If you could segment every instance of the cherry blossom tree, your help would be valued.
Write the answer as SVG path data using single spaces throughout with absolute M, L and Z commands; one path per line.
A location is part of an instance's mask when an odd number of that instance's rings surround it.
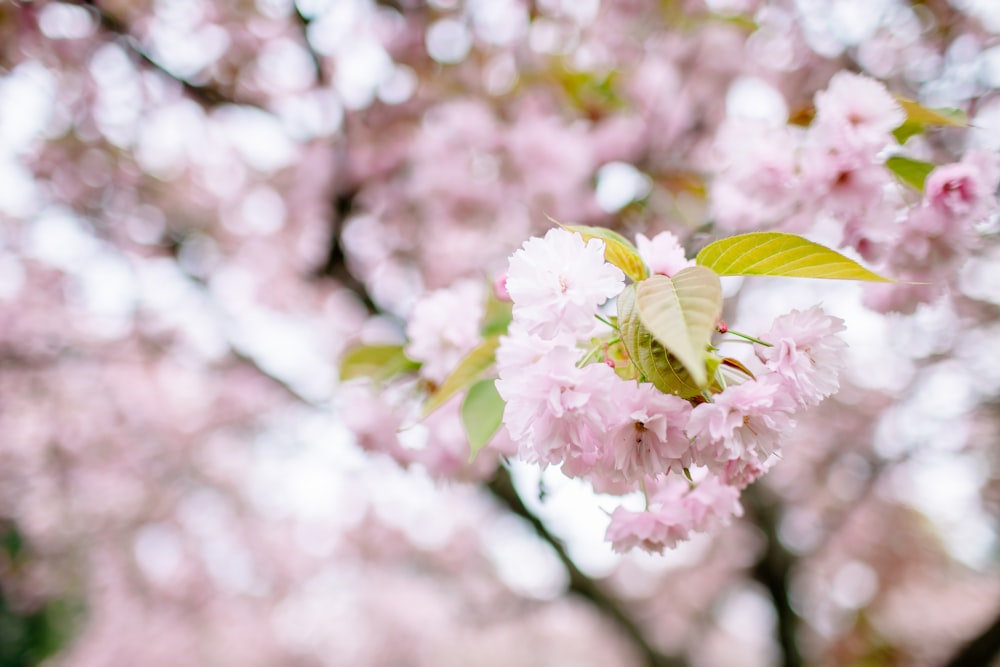
M 239 1 L 0 0 L 0 660 L 3 664 L 462 665 L 990 665 L 1000 652 L 996 526 L 999 367 L 989 347 L 998 326 L 996 196 L 1000 175 L 1000 16 L 990 2 L 654 0 L 271 0 Z

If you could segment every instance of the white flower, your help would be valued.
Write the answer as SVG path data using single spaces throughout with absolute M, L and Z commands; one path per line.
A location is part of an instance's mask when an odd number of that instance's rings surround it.
M 570 333 L 579 338 L 588 338 L 595 329 L 597 309 L 602 303 L 620 293 L 624 287 L 624 273 L 604 260 L 605 242 L 594 238 L 585 243 L 581 235 L 554 227 L 542 238 L 531 238 L 510 257 L 506 286 L 512 300 L 514 320 L 522 324 L 529 332 L 545 338 L 552 338 L 561 333 Z

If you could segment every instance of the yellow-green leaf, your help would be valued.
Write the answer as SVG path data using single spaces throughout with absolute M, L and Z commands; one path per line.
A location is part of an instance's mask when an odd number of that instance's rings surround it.
M 903 144 L 911 136 L 922 133 L 929 126 L 968 127 L 968 117 L 962 110 L 954 108 L 930 108 L 922 106 L 918 102 L 897 96 L 897 101 L 901 106 L 906 114 L 906 119 L 893 133 L 899 143 Z
M 886 159 L 886 167 L 895 174 L 898 179 L 919 191 L 923 191 L 925 181 L 930 172 L 934 170 L 935 166 L 934 164 L 900 156 L 894 156 Z
M 697 264 L 710 269 L 722 276 L 743 275 L 756 275 L 889 282 L 894 282 L 869 270 L 856 262 L 835 251 L 796 235 L 778 232 L 752 232 L 715 241 L 701 250 L 696 257 Z
M 402 345 L 359 345 L 348 350 L 341 359 L 339 370 L 340 380 L 345 381 L 366 376 L 376 382 L 382 382 L 402 373 L 413 372 L 419 369 L 420 364 L 406 357 Z
M 704 356 L 722 309 L 722 291 L 718 275 L 711 270 L 700 266 L 684 268 L 671 278 L 663 275 L 657 275 L 636 284 L 636 307 L 641 323 L 664 348 L 677 359 L 698 387 L 704 387 L 708 382 Z
M 955 108 L 928 108 L 913 100 L 897 96 L 896 99 L 906 114 L 906 122 L 914 123 L 925 126 L 930 125 L 939 126 L 968 127 L 968 118 L 963 110 Z
M 570 226 L 559 224 L 565 230 L 581 234 L 585 241 L 594 238 L 605 241 L 605 260 L 622 270 L 629 278 L 636 282 L 644 279 L 649 275 L 648 270 L 634 245 L 623 236 L 607 228 L 590 226 Z
M 501 424 L 505 404 L 495 387 L 495 379 L 483 379 L 470 387 L 461 407 L 461 416 L 463 427 L 470 444 L 470 452 L 469 463 L 473 461 L 478 453 L 490 440 Z
M 452 372 L 428 398 L 423 408 L 422 417 L 426 417 L 446 402 L 453 396 L 476 382 L 482 375 L 495 362 L 495 352 L 499 344 L 499 336 L 492 336 L 487 338 L 476 348 L 463 358 Z
M 488 290 L 484 312 L 483 323 L 481 329 L 481 333 L 484 337 L 505 334 L 512 319 L 512 302 L 499 300 L 492 290 Z
M 635 285 L 630 285 L 619 295 L 617 303 L 619 331 L 622 342 L 632 364 L 637 370 L 641 380 L 650 382 L 662 392 L 687 398 L 699 394 L 701 390 L 677 359 L 668 353 L 664 348 L 641 323 L 636 307 Z

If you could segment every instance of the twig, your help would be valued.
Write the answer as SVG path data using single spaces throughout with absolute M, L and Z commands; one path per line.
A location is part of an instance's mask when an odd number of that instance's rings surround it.
M 149 54 L 142 46 L 123 21 L 100 6 L 97 0 L 67 0 L 78 5 L 89 8 L 95 14 L 102 29 L 114 35 L 122 45 L 145 65 L 178 83 L 188 96 L 206 108 L 211 108 L 229 104 L 265 109 L 257 103 L 235 99 L 210 85 L 193 83 L 169 70 Z
M 743 498 L 752 514 L 756 524 L 763 532 L 767 540 L 765 551 L 754 566 L 752 573 L 755 579 L 765 587 L 770 595 L 777 617 L 777 638 L 784 656 L 783 667 L 802 667 L 804 662 L 796 640 L 799 624 L 799 617 L 791 606 L 788 593 L 790 572 L 796 557 L 787 550 L 779 539 L 777 527 L 778 519 L 774 504 L 763 496 L 759 486 L 752 486 L 743 492 Z
M 566 569 L 570 579 L 569 590 L 583 597 L 616 623 L 619 627 L 630 639 L 643 656 L 646 665 L 650 667 L 686 667 L 687 663 L 683 658 L 665 655 L 656 650 L 647 640 L 643 631 L 631 618 L 616 599 L 604 591 L 592 578 L 581 572 L 569 556 L 560 540 L 551 533 L 540 519 L 528 510 L 515 490 L 508 470 L 500 466 L 492 480 L 488 483 L 487 488 L 505 507 L 531 524 L 541 539 L 551 546 Z
M 957 651 L 948 661 L 944 663 L 942 667 L 983 667 L 994 664 L 997 657 L 1000 653 L 1000 609 L 997 615 L 989 626 L 985 627 L 977 636 L 971 638 L 957 650 Z

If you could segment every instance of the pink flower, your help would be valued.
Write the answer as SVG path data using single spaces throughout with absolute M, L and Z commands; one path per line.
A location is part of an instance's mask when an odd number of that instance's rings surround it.
M 842 71 L 832 78 L 826 90 L 818 92 L 815 97 L 816 117 L 810 131 L 823 136 L 825 144 L 842 147 L 842 152 L 865 151 L 876 152 L 890 143 L 892 138 L 890 133 L 905 121 L 905 113 L 883 84 L 869 77 Z
M 605 536 L 616 552 L 624 552 L 636 547 L 655 553 L 661 553 L 666 548 L 673 548 L 681 541 L 688 539 L 692 532 L 706 531 L 718 524 L 728 524 L 730 517 L 742 515 L 738 489 L 723 484 L 715 476 L 709 476 L 692 489 L 683 478 L 669 477 L 663 480 L 652 498 L 647 511 L 633 512 L 620 507 L 611 514 L 611 521 Z
M 610 467 L 626 480 L 637 481 L 646 476 L 655 476 L 690 465 L 690 443 L 684 431 L 690 416 L 691 408 L 688 402 L 676 396 L 664 394 L 648 383 L 637 384 L 625 382 L 619 392 L 618 410 L 623 419 L 619 424 L 610 429 L 607 438 Z
M 468 280 L 457 283 L 446 289 L 437 290 L 426 295 L 414 306 L 407 329 L 408 343 L 404 351 L 413 360 L 422 362 L 421 375 L 436 383 L 442 382 L 464 356 L 481 342 L 480 327 L 484 312 L 484 291 L 480 282 Z
M 732 385 L 713 397 L 713 402 L 698 405 L 693 409 L 688 428 L 688 435 L 694 438 L 695 464 L 707 466 L 715 472 L 732 460 L 764 460 L 778 448 L 782 435 L 795 426 L 790 414 L 795 409 L 795 402 L 787 387 L 772 374 L 737 385 Z
M 739 119 L 727 121 L 719 130 L 715 144 L 718 175 L 711 190 L 711 213 L 721 227 L 731 231 L 748 231 L 765 227 L 774 227 L 786 222 L 799 204 L 796 156 L 800 139 L 790 128 L 773 126 L 757 120 Z
M 518 442 L 521 455 L 525 460 L 557 465 L 569 459 L 577 459 L 577 473 L 582 474 L 601 459 L 607 426 L 616 416 L 614 396 L 624 382 L 605 364 L 590 364 L 581 368 L 576 365 L 582 351 L 574 348 L 555 347 L 532 364 L 522 367 L 512 373 L 502 373 L 496 384 L 497 390 L 506 402 L 503 420 L 511 437 Z
M 568 332 L 582 338 L 588 337 L 595 329 L 595 315 L 599 306 L 622 291 L 624 287 L 624 275 L 621 270 L 604 261 L 604 242 L 594 238 L 585 243 L 581 235 L 558 228 L 548 230 L 544 238 L 531 238 L 510 257 L 506 286 L 514 305 L 513 312 L 515 320 L 520 322 L 531 332 L 545 338 L 552 338 L 560 332 Z
M 978 151 L 970 153 L 960 162 L 937 167 L 929 175 L 925 183 L 924 200 L 927 205 L 970 223 L 976 222 L 987 214 L 996 204 L 995 193 L 998 177 L 997 157 L 992 154 Z
M 761 340 L 771 343 L 772 347 L 754 346 L 759 359 L 784 382 L 788 383 L 795 399 L 802 406 L 815 405 L 839 388 L 838 372 L 843 366 L 842 350 L 848 345 L 835 334 L 845 329 L 842 319 L 826 315 L 818 305 L 804 311 L 794 310 L 776 319 L 768 332 L 760 336 Z
M 665 275 L 671 277 L 682 269 L 694 265 L 694 261 L 686 258 L 685 253 L 676 236 L 668 231 L 663 231 L 650 239 L 641 233 L 636 236 L 636 245 L 640 256 L 652 273 Z

